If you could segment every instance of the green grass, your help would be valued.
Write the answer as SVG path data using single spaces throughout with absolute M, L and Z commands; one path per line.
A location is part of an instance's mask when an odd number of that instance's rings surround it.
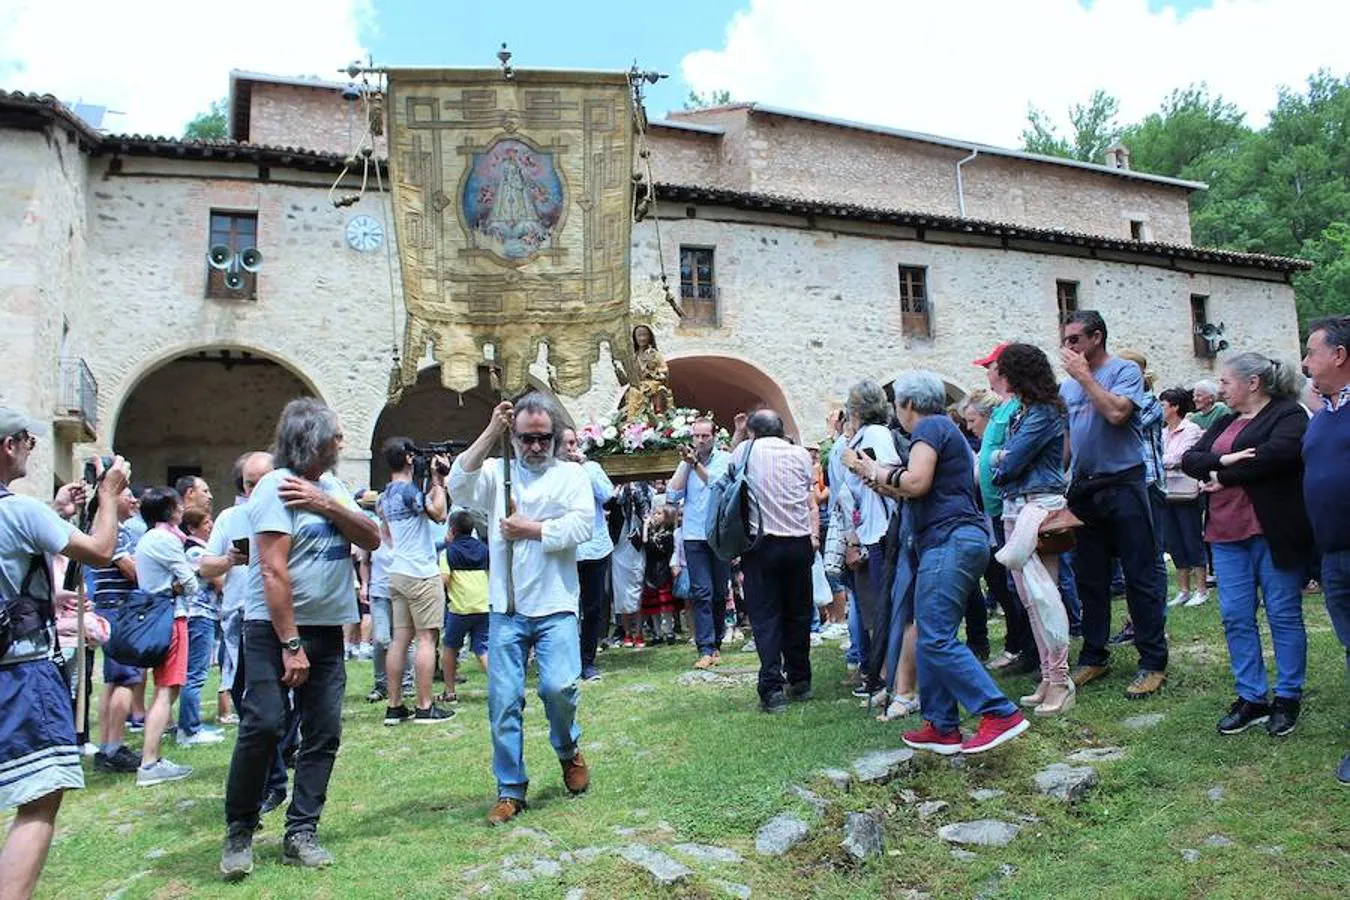
M 517 821 L 549 843 L 482 824 L 493 794 L 482 675 L 473 671 L 453 723 L 439 728 L 381 727 L 381 707 L 365 704 L 370 663 L 350 663 L 343 746 L 331 784 L 320 837 L 338 858 L 332 870 L 307 873 L 279 865 L 280 812 L 270 815 L 256 844 L 258 868 L 244 885 L 226 886 L 215 878 L 223 829 L 222 796 L 231 744 L 181 750 L 165 744 L 171 758 L 198 767 L 188 782 L 138 790 L 132 777 L 90 774 L 87 789 L 67 798 L 39 896 L 92 898 L 123 889 L 122 897 L 562 897 L 570 887 L 583 887 L 587 898 L 720 897 L 715 878 L 749 884 L 757 897 L 891 897 L 916 888 L 937 897 L 997 897 L 1198 898 L 1346 897 L 1350 890 L 1350 791 L 1336 784 L 1333 767 L 1346 747 L 1350 704 L 1342 656 L 1318 596 L 1305 602 L 1310 641 L 1309 689 L 1298 731 L 1278 743 L 1260 730 L 1222 739 L 1213 726 L 1231 700 L 1231 684 L 1216 604 L 1173 613 L 1171 678 L 1162 698 L 1132 703 L 1121 696 L 1136 657 L 1132 649 L 1118 650 L 1110 679 L 1085 689 L 1068 717 L 1036 722 L 1025 737 L 960 769 L 937 757 L 921 757 L 916 775 L 883 786 L 838 793 L 816 774 L 822 767 L 843 766 L 867 750 L 898 746 L 900 726 L 875 723 L 846 693 L 842 655 L 833 645 L 814 650 L 816 699 L 775 718 L 756 712 L 752 688 L 679 687 L 675 680 L 694 658 L 688 647 L 602 653 L 603 683 L 585 685 L 580 718 L 594 785 L 583 799 L 566 798 L 539 704 L 532 693 L 526 709 L 527 756 L 532 772 L 531 810 Z M 612 855 L 565 867 L 562 878 L 515 885 L 496 878 L 504 856 L 550 857 L 576 848 L 619 845 L 636 839 L 656 845 L 695 840 L 737 848 L 747 857 L 744 865 L 699 866 L 696 877 L 663 892 L 646 873 Z M 1090 744 L 1126 746 L 1126 760 L 1098 765 L 1103 783 L 1072 808 L 1035 794 L 1030 777 L 1040 768 Z M 793 783 L 808 785 L 835 803 L 807 842 L 780 859 L 759 859 L 753 852 L 754 831 L 776 812 L 807 810 L 784 792 Z M 1038 815 L 1006 849 L 979 849 L 974 862 L 957 862 L 935 832 L 945 822 Z M 886 817 L 886 855 L 856 865 L 838 848 L 844 811 L 882 809 Z M 926 822 L 898 795 L 905 788 L 952 805 Z M 1153 710 L 1167 714 L 1162 726 L 1136 733 L 1119 724 L 1126 717 Z M 1005 790 L 999 799 L 976 805 L 967 794 L 980 786 Z M 723 666 L 752 666 L 754 655 L 730 651 Z M 1033 687 L 1025 676 L 1005 683 L 1013 698 Z M 1225 834 L 1236 846 L 1209 848 L 1210 834 Z M 1182 848 L 1199 849 L 1199 862 L 1183 862 Z M 1227 791 L 1219 803 L 1206 796 L 1214 785 Z M 996 873 L 1005 862 L 1018 870 L 1001 880 Z

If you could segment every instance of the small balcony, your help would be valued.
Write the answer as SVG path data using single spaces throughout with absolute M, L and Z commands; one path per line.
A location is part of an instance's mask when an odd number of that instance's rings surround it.
M 55 430 L 59 436 L 72 442 L 84 442 L 97 440 L 97 422 L 98 385 L 90 369 L 82 358 L 62 358 L 59 363 L 59 375 L 58 396 L 54 418 Z

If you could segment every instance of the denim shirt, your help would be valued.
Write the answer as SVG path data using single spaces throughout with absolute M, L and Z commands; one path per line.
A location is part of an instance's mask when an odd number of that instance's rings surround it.
M 1011 423 L 1002 456 L 993 473 L 993 482 L 1001 491 L 1004 499 L 1038 493 L 1063 494 L 1067 488 L 1067 478 L 1064 466 L 1064 439 L 1068 426 L 1067 414 L 1046 402 L 1023 408 Z

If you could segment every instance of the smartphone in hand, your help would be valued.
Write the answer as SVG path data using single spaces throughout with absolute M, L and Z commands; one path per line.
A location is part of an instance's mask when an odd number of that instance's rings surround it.
M 247 538 L 237 538 L 232 543 L 235 549 L 243 556 L 248 557 L 250 552 L 249 539 Z

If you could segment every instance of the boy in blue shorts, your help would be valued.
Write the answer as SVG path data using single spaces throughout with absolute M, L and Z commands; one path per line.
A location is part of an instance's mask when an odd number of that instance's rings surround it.
M 445 618 L 442 657 L 445 691 L 437 700 L 448 703 L 457 703 L 456 682 L 458 657 L 467 636 L 472 653 L 478 658 L 481 669 L 486 673 L 489 631 L 488 580 L 489 553 L 487 544 L 475 536 L 473 516 L 466 510 L 460 509 L 450 515 L 451 539 L 440 559 L 440 567 L 448 598 L 448 606 Z

